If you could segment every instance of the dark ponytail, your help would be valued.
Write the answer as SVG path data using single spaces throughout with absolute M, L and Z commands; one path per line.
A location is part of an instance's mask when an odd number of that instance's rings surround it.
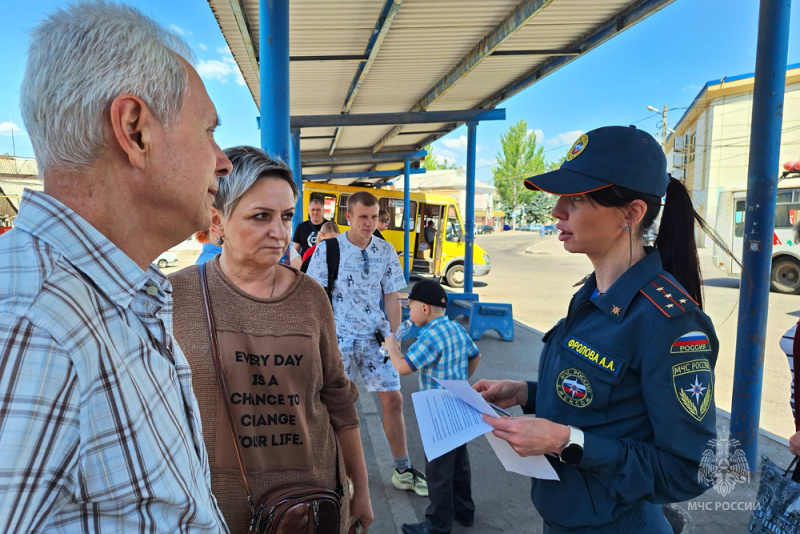
M 655 245 L 660 252 L 664 269 L 673 275 L 702 309 L 702 281 L 694 231 L 695 220 L 704 231 L 708 232 L 708 226 L 699 214 L 695 212 L 690 195 L 683 184 L 675 178 L 670 178 L 666 192 L 666 197 Z
M 691 198 L 683 183 L 676 179 L 670 177 L 666 193 L 666 197 L 655 245 L 661 255 L 663 268 L 674 276 L 701 308 L 703 303 L 701 275 L 694 231 L 695 221 L 706 235 L 741 266 L 725 244 L 694 209 Z M 638 239 L 653 224 L 661 208 L 661 198 L 640 193 L 614 185 L 586 194 L 592 201 L 604 206 L 623 208 L 635 200 L 641 200 L 646 203 L 647 209 L 638 228 Z

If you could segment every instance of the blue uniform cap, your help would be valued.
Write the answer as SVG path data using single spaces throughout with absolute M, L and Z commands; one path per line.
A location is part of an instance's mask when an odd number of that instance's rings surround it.
M 666 157 L 658 142 L 649 134 L 632 126 L 610 126 L 599 128 L 581 135 L 568 152 L 566 159 L 559 169 L 546 173 L 526 178 L 524 184 L 529 189 L 539 190 L 558 195 L 582 194 L 615 185 L 641 193 L 658 197 L 665 195 L 669 177 L 666 171 Z

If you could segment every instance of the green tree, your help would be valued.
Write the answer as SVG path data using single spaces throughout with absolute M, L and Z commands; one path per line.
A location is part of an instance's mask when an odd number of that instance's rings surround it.
M 553 219 L 550 213 L 556 202 L 557 196 L 542 192 L 534 192 L 533 196 L 530 202 L 525 205 L 526 218 L 529 222 L 547 224 Z
M 513 212 L 522 206 L 531 202 L 536 193 L 525 189 L 523 182 L 524 178 L 545 172 L 546 166 L 542 147 L 537 146 L 536 133 L 528 132 L 526 120 L 522 119 L 510 127 L 500 138 L 502 149 L 496 156 L 496 166 L 492 168 L 494 183 L 500 197 L 501 202 Z
M 425 147 L 427 154 L 423 163 L 423 167 L 428 170 L 443 170 L 456 169 L 455 163 L 439 162 L 436 158 L 434 154 L 432 144 L 430 144 Z

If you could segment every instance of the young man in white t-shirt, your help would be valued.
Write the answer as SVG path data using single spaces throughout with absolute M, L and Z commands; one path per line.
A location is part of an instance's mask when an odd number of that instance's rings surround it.
M 336 237 L 340 250 L 339 270 L 331 296 L 339 346 L 347 376 L 354 380 L 359 373 L 369 391 L 377 391 L 382 405 L 384 430 L 395 460 L 395 471 L 392 477 L 393 484 L 397 489 L 412 490 L 420 496 L 428 496 L 427 484 L 423 474 L 412 467 L 408 454 L 399 375 L 390 361 L 379 354 L 380 338 L 387 337 L 398 328 L 402 318 L 398 292 L 407 285 L 396 252 L 391 244 L 372 235 L 378 223 L 379 205 L 375 196 L 367 192 L 359 192 L 349 196 L 346 215 L 350 229 Z M 327 253 L 329 240 L 318 244 L 306 273 L 327 288 L 328 282 Z M 381 309 L 381 299 L 385 305 L 386 315 Z

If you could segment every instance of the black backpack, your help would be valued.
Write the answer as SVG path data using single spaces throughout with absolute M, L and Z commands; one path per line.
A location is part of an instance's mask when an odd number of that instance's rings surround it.
M 331 302 L 332 302 L 332 294 L 338 274 L 340 257 L 340 249 L 338 241 L 336 238 L 326 239 L 327 246 L 326 253 L 326 257 L 328 276 L 326 291 Z M 313 254 L 302 263 L 300 271 L 306 273 Z

